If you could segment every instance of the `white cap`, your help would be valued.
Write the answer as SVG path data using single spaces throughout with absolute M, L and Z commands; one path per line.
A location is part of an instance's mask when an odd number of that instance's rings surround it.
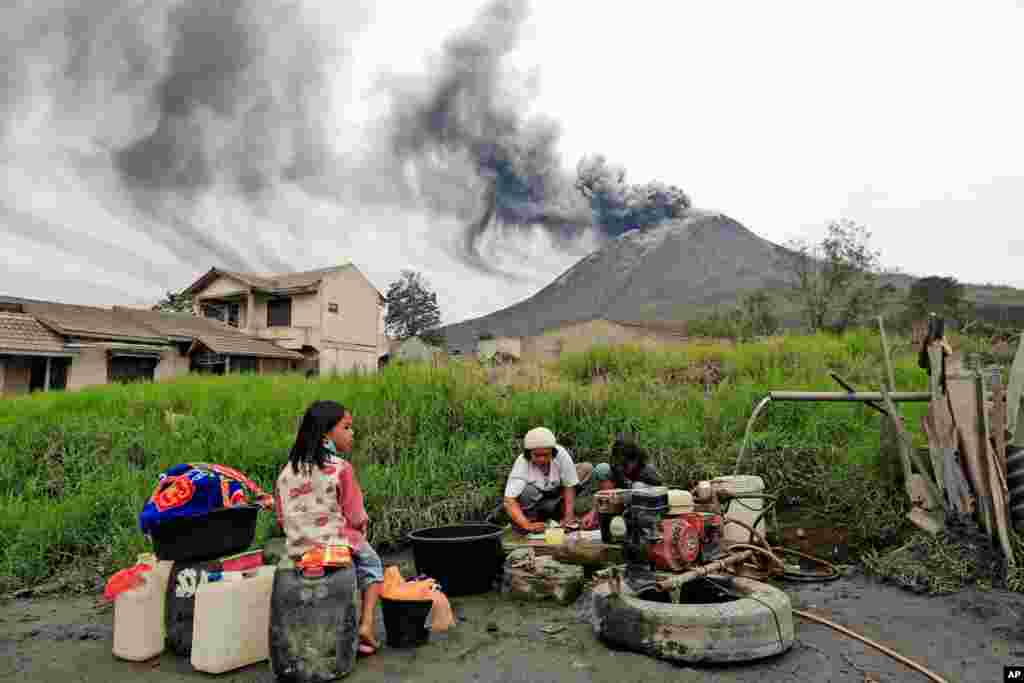
M 544 427 L 536 427 L 527 432 L 524 438 L 524 448 L 527 450 L 546 448 L 556 448 L 556 440 L 554 434 L 548 429 Z

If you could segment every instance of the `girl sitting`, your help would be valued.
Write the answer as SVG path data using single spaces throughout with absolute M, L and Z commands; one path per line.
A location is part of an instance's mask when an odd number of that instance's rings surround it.
M 370 656 L 380 647 L 375 636 L 375 612 L 384 579 L 383 563 L 366 538 L 369 520 L 364 506 L 363 495 L 351 464 L 339 457 L 352 451 L 354 437 L 351 412 L 339 403 L 332 401 L 319 401 L 312 404 L 305 413 L 289 456 L 289 463 L 282 469 L 275 486 L 275 506 L 280 524 L 286 536 L 286 553 L 296 562 L 307 552 L 317 547 L 347 542 L 351 549 L 359 589 L 362 593 L 362 611 L 359 632 L 359 653 Z

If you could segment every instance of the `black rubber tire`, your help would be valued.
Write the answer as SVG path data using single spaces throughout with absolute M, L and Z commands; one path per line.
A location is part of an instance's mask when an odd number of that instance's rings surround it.
M 715 604 L 684 604 L 664 603 L 641 599 L 624 593 L 616 594 L 611 591 L 611 584 L 603 579 L 596 582 L 593 590 L 594 628 L 600 638 L 614 645 L 666 660 L 690 664 L 747 661 L 779 654 L 790 649 L 794 641 L 794 632 L 791 603 L 788 595 L 776 587 L 750 579 L 712 574 L 711 579 L 728 587 L 730 591 L 746 596 L 733 601 Z
M 1007 449 L 1007 473 L 1008 503 L 1010 508 L 1011 524 L 1017 532 L 1024 532 L 1024 450 L 1010 445 Z

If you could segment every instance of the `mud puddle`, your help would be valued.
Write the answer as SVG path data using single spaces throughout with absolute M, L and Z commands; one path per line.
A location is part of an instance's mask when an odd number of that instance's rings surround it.
M 924 677 L 861 643 L 820 625 L 794 617 L 797 640 L 791 651 L 770 659 L 730 666 L 680 667 L 641 655 L 610 649 L 596 638 L 587 619 L 586 596 L 576 606 L 563 608 L 552 604 L 511 602 L 494 593 L 451 600 L 458 624 L 448 633 L 433 634 L 428 645 L 412 650 L 382 649 L 376 656 L 362 659 L 348 681 L 385 682 L 409 681 L 447 683 L 451 681 L 618 683 L 664 680 L 757 682 L 772 681 L 915 681 Z M 952 596 L 930 597 L 917 595 L 855 575 L 829 583 L 784 585 L 795 607 L 829 618 L 883 644 L 939 673 L 949 681 L 1001 681 L 1003 665 L 1024 663 L 1024 596 L 998 591 L 966 590 Z M 209 681 L 212 677 L 192 670 L 188 661 L 168 653 L 145 663 L 119 661 L 111 655 L 113 609 L 94 597 L 49 596 L 0 602 L 0 679 L 60 683 L 75 681 L 102 683 Z M 267 662 L 215 677 L 229 683 L 274 681 Z M 380 640 L 384 642 L 383 621 L 379 617 Z

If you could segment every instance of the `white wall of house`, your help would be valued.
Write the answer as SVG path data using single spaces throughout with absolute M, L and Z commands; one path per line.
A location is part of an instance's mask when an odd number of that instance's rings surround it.
M 89 386 L 107 383 L 108 370 L 107 365 L 107 354 L 105 349 L 99 348 L 86 348 L 74 357 L 69 369 L 67 381 L 67 390 L 76 390 Z
M 378 341 L 378 332 L 380 321 L 380 310 L 377 291 L 357 269 L 346 268 L 326 276 L 321 289 L 321 300 L 324 341 L 341 342 L 376 349 Z M 331 303 L 337 305 L 338 313 L 330 312 Z
M 188 356 L 183 355 L 176 349 L 170 349 L 161 354 L 161 358 L 154 369 L 155 381 L 161 381 L 165 380 L 188 373 L 190 368 L 190 360 Z
M 378 303 L 378 292 L 356 268 L 346 268 L 326 275 L 322 284 L 320 293 L 321 329 L 321 372 L 344 372 L 358 367 L 370 372 L 376 372 L 379 347 L 380 307 Z M 322 361 L 326 354 L 329 358 L 328 363 Z
M 291 295 L 291 325 L 287 327 L 268 327 L 267 308 L 268 296 L 258 293 L 255 298 L 254 316 L 255 326 L 250 330 L 259 337 L 278 341 L 283 348 L 298 349 L 307 344 L 317 349 L 322 342 L 320 304 L 320 297 L 317 293 Z

